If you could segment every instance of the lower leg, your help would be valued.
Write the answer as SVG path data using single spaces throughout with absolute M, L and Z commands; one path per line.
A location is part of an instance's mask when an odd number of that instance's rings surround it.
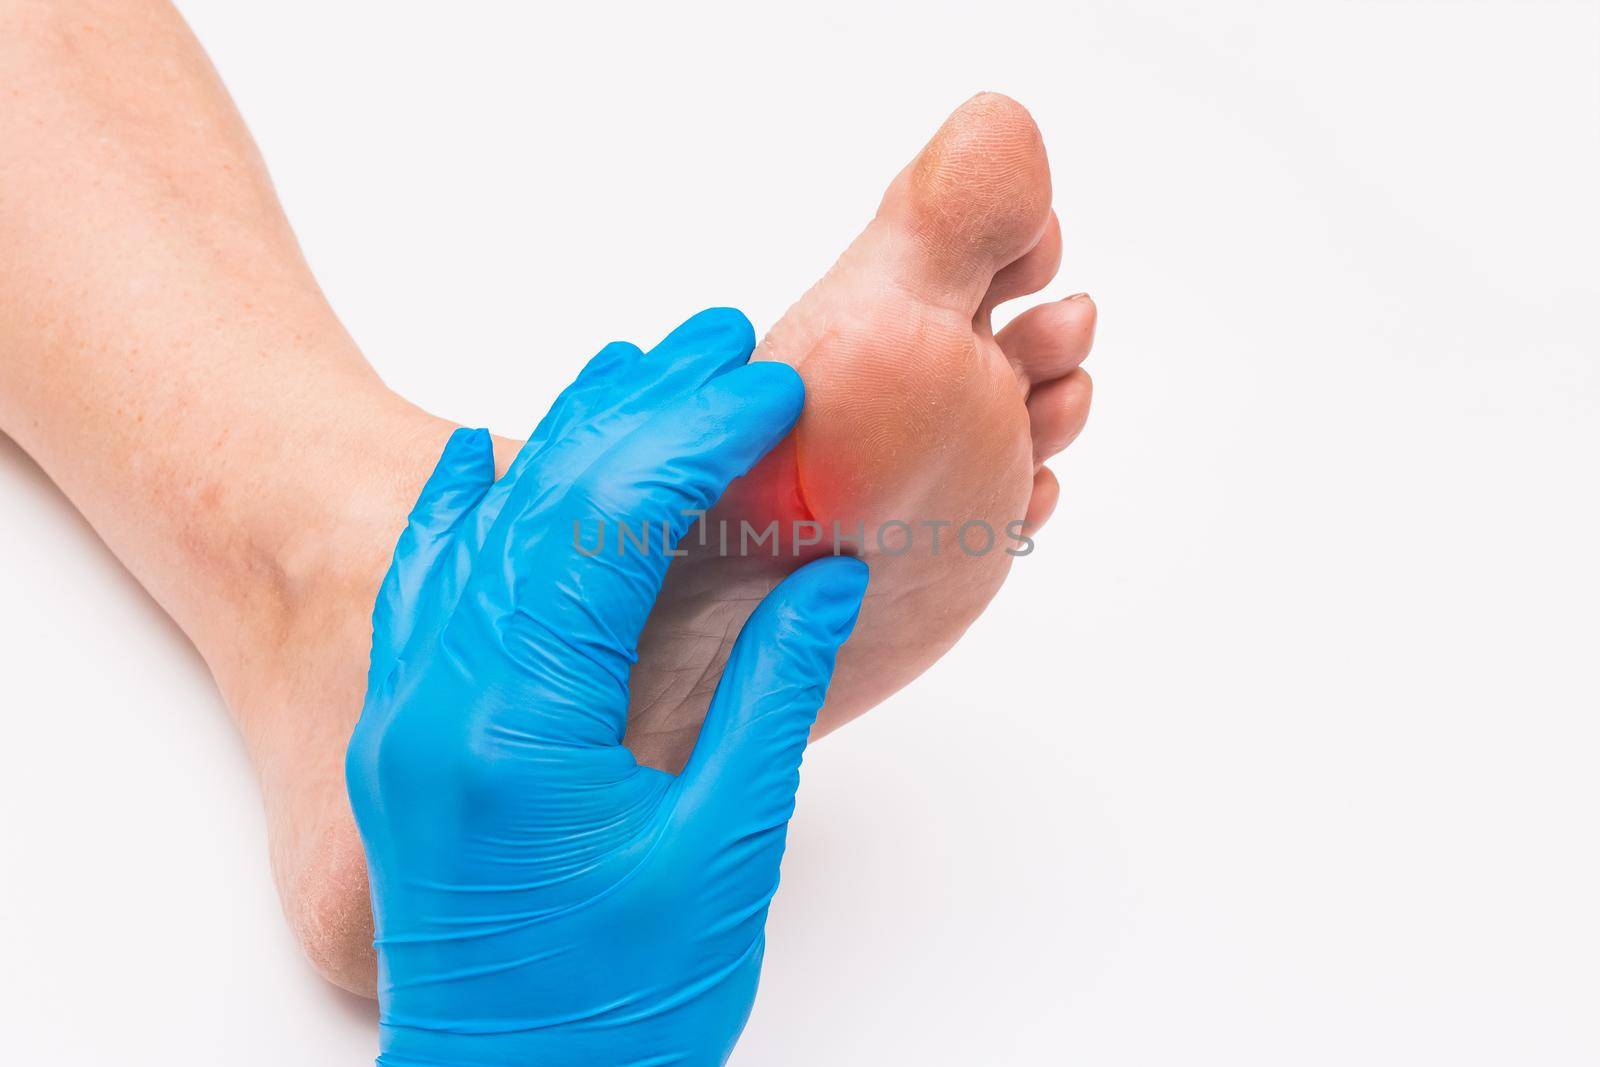
M 163 0 L 0 0 L 0 82 L 13 90 L 0 112 L 0 143 L 8 146 L 0 173 L 0 428 L 34 457 L 195 643 L 215 675 L 262 775 L 273 833 L 274 867 L 299 932 L 339 947 L 311 951 L 345 985 L 369 987 L 364 872 L 357 867 L 308 873 L 328 846 L 318 838 L 349 815 L 330 818 L 302 798 L 343 805 L 338 756 L 360 704 L 368 609 L 407 509 L 451 426 L 409 405 L 386 388 L 342 328 L 309 273 L 253 144 L 214 71 L 177 13 Z M 349 882 L 348 891 L 304 893 L 307 882 Z

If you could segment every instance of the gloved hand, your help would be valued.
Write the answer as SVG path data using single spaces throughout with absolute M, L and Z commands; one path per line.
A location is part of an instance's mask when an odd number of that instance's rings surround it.
M 849 558 L 823 558 L 794 573 L 764 600 L 739 636 L 690 762 L 678 776 L 640 766 L 622 744 L 636 643 L 676 543 L 703 509 L 788 432 L 802 407 L 803 387 L 793 369 L 773 361 L 746 365 L 755 337 L 740 313 L 717 309 L 694 317 L 648 354 L 621 342 L 603 349 L 562 396 L 498 483 L 488 433 L 457 430 L 418 500 L 377 600 L 367 698 L 347 753 L 347 783 L 369 863 L 379 965 L 382 1064 L 537 1067 L 724 1063 L 750 1012 L 805 741 L 867 585 L 866 565 Z M 636 546 L 641 522 L 651 525 L 648 552 Z M 601 523 L 608 532 L 605 550 L 591 556 Z M 633 535 L 619 555 L 619 523 Z

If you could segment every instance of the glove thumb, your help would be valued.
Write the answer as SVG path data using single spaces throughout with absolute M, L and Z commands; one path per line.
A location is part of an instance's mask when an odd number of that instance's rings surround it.
M 785 825 L 793 811 L 801 761 L 811 727 L 824 700 L 839 649 L 853 630 L 868 582 L 868 566 L 850 557 L 829 557 L 808 564 L 787 578 L 763 600 L 741 630 L 710 706 L 695 749 L 681 776 L 693 818 L 722 822 L 735 840 L 747 840 Z

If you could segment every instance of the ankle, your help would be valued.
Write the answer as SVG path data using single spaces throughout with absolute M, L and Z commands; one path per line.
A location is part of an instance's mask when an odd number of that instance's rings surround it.
M 336 401 L 296 416 L 297 429 L 283 428 L 283 447 L 272 469 L 260 471 L 254 496 L 240 519 L 245 528 L 240 539 L 252 558 L 237 565 L 228 610 L 212 621 L 220 625 L 199 644 L 231 705 L 237 709 L 270 676 L 293 670 L 307 647 L 333 646 L 342 655 L 361 650 L 344 648 L 359 629 L 349 621 L 354 614 L 364 623 L 409 509 L 454 425 L 420 410 L 378 383 L 375 387 L 340 390 Z

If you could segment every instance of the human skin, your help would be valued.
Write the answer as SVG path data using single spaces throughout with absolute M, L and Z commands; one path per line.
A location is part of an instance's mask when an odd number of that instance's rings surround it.
M 0 118 L 0 427 L 36 460 L 200 650 L 243 734 L 263 788 L 275 877 L 292 924 L 317 965 L 349 987 L 365 988 L 365 872 L 349 855 L 340 756 L 361 699 L 369 620 L 350 604 L 372 600 L 405 514 L 454 425 L 424 413 L 387 389 L 340 324 L 307 267 L 253 143 L 212 67 L 173 7 L 157 0 L 5 0 L 0 5 L 0 83 L 9 91 Z
M 374 973 L 366 876 L 342 778 L 343 750 L 362 702 L 373 599 L 410 506 L 454 427 L 388 390 L 338 321 L 308 269 L 253 143 L 211 65 L 175 10 L 163 0 L 0 0 L 0 306 L 0 427 L 37 461 L 199 649 L 245 739 L 263 790 L 274 873 L 290 924 L 317 969 L 343 987 L 371 994 Z M 809 392 L 798 433 L 719 506 L 719 514 L 765 520 L 798 499 L 817 519 L 877 523 L 892 518 L 1043 522 L 1057 493 L 1043 460 L 1066 446 L 1088 417 L 1089 381 L 1079 367 L 1092 339 L 1094 307 L 1084 296 L 1036 306 L 995 336 L 988 315 L 999 301 L 1038 290 L 1053 276 L 1061 253 L 1042 145 L 1027 112 L 1001 96 L 969 102 L 890 188 L 877 217 L 833 270 L 767 334 L 757 358 L 782 358 L 798 367 Z M 683 761 L 739 623 L 793 563 L 694 557 L 675 564 L 641 646 L 627 741 L 644 763 L 672 770 Z M 999 587 L 1010 557 L 946 553 L 943 558 L 872 559 L 874 586 L 818 724 L 825 733 L 902 687 L 951 645 Z M 518 442 L 495 441 L 502 472 Z

